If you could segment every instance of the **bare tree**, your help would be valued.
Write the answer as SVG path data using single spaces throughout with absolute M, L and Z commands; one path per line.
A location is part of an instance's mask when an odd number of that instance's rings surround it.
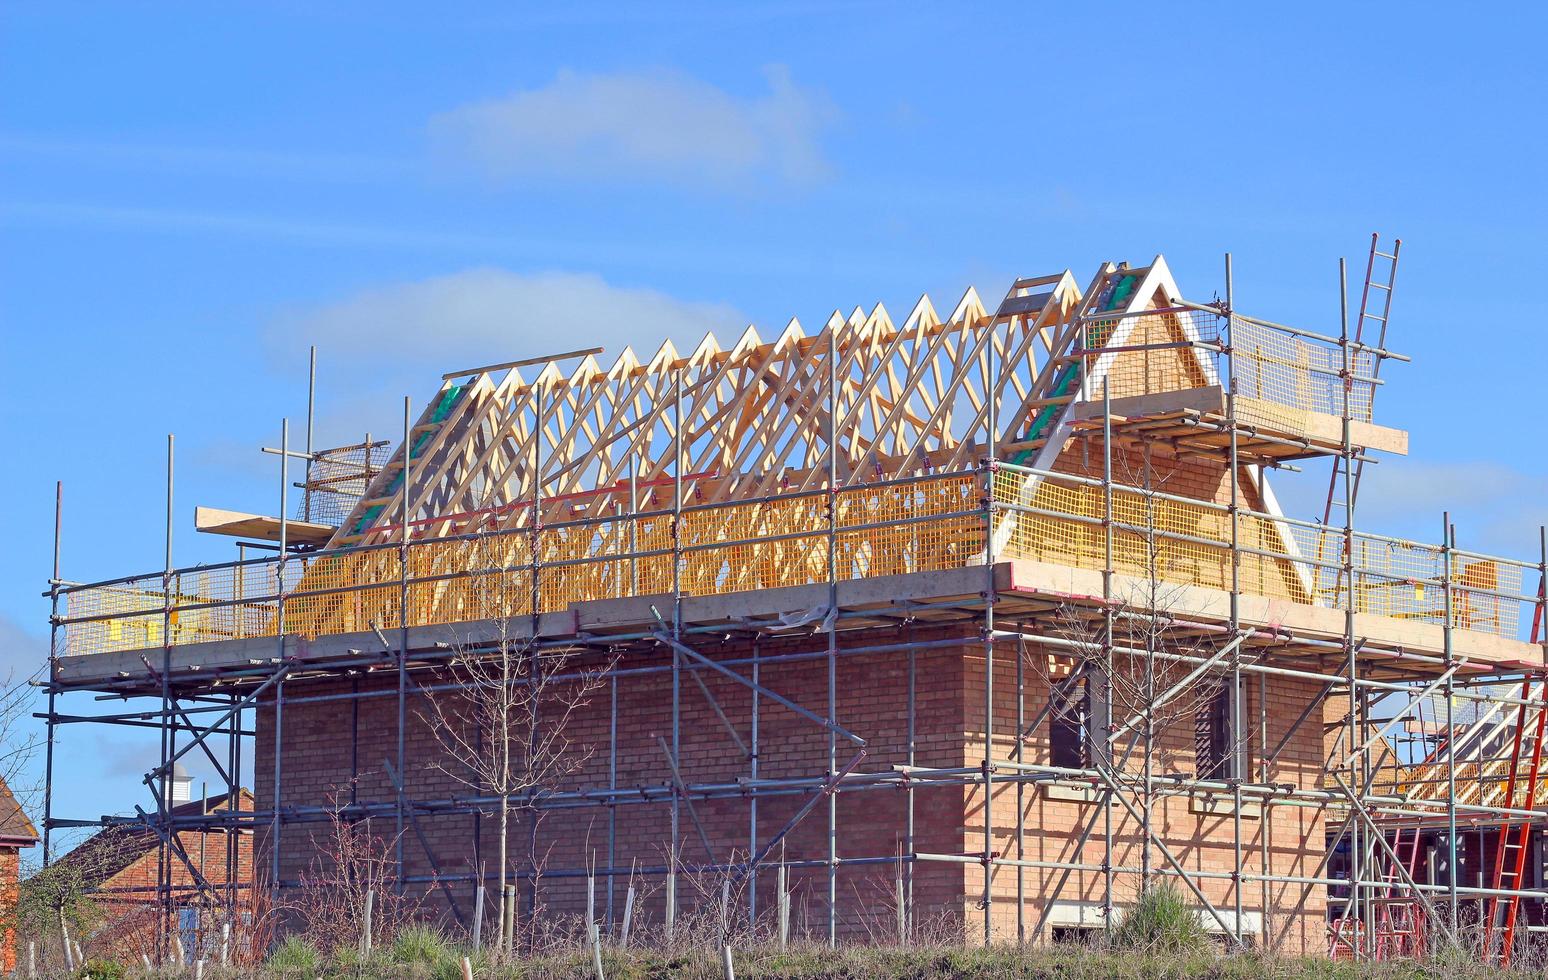
M 570 649 L 541 649 L 516 629 L 523 617 L 512 612 L 530 607 L 530 574 L 521 545 L 526 536 L 479 534 L 467 541 L 470 603 L 486 617 L 487 632 L 476 641 L 460 641 L 431 691 L 427 689 L 423 717 L 443 747 L 436 767 L 480 795 L 495 797 L 498 883 L 496 921 L 505 924 L 515 911 L 506 907 L 506 887 L 513 871 L 508 834 L 519 817 L 528 819 L 528 864 L 535 872 L 542 863 L 536 845 L 542 798 L 562 779 L 583 769 L 593 749 L 572 743 L 567 733 L 572 719 L 604 684 L 617 658 Z
M 10 790 L 19 808 L 25 811 L 33 808 L 40 798 L 43 786 L 40 775 L 32 771 L 32 762 L 44 741 L 31 716 L 36 707 L 37 690 L 33 683 L 47 675 L 46 663 L 22 679 L 13 671 L 0 680 L 0 778 Z M 9 818 L 10 814 L 0 814 L 0 818 Z
M 386 942 L 418 912 L 421 897 L 395 888 L 397 869 L 394 836 L 377 834 L 370 820 L 355 820 L 346 815 L 348 804 L 339 791 L 330 795 L 326 830 L 313 836 L 314 851 L 308 868 L 300 874 L 298 886 L 291 890 L 281 911 L 299 917 L 305 934 L 323 951 L 359 944 L 366 925 L 363 918 L 369 907 L 374 937 Z
M 1140 809 L 1142 889 L 1149 889 L 1155 877 L 1155 808 L 1162 797 L 1188 791 L 1188 787 L 1159 778 L 1194 770 L 1198 779 L 1233 779 L 1240 776 L 1241 753 L 1252 737 L 1244 719 L 1237 719 L 1240 732 L 1227 724 L 1236 647 L 1231 638 L 1203 624 L 1180 621 L 1174 614 L 1186 587 L 1175 583 L 1190 578 L 1176 541 L 1160 533 L 1167 524 L 1163 497 L 1167 476 L 1157 476 L 1147 451 L 1141 465 L 1120 454 L 1113 458 L 1131 488 L 1122 492 L 1123 507 L 1114 519 L 1131 527 L 1113 530 L 1115 565 L 1124 574 L 1101 612 L 1069 603 L 1060 608 L 1057 631 L 1075 653 L 1068 676 L 1048 679 L 1054 722 L 1083 735 L 1082 764 L 1099 770 L 1134 795 Z M 1033 668 L 1046 672 L 1046 660 L 1028 655 Z
M 33 873 L 19 885 L 15 906 L 8 911 L 7 927 L 14 927 L 20 935 L 35 943 L 45 962 L 65 963 L 64 941 L 86 943 L 87 937 L 112 927 L 112 945 L 120 944 L 122 936 L 139 937 L 139 924 L 117 925 L 138 910 L 134 903 L 116 903 L 96 892 L 101 882 L 139 852 L 143 834 L 134 828 L 120 826 L 106 829 L 81 843 L 67 857 Z M 149 933 L 154 934 L 154 915 L 149 920 Z
M 27 815 L 37 813 L 45 789 L 41 767 L 32 766 L 44 739 L 31 715 L 39 706 L 36 682 L 49 675 L 49 660 L 32 652 L 46 653 L 46 648 L 18 631 L 18 639 L 0 635 L 0 642 L 8 642 L 20 649 L 20 659 L 31 662 L 26 675 L 13 668 L 0 681 L 0 788 L 0 825 L 12 833 L 23 834 L 29 822 L 35 827 L 41 824 Z M 40 939 L 52 925 L 96 912 L 85 898 L 85 872 L 65 870 L 38 880 L 34 886 L 0 894 L 0 929 L 15 933 L 25 929 L 37 932 L 40 918 L 48 923 Z M 38 879 L 39 866 L 19 859 L 18 875 Z M 53 849 L 56 854 L 62 851 L 57 840 Z

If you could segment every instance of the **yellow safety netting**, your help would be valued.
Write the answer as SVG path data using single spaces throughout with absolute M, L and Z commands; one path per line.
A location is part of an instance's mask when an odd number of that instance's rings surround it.
M 686 509 L 674 537 L 672 515 L 619 516 L 541 529 L 411 543 L 407 550 L 407 625 L 446 624 L 561 610 L 581 601 L 654 594 L 712 595 L 827 582 L 830 562 L 827 496 L 792 494 L 771 499 Z M 174 572 L 166 589 L 161 575 L 66 593 L 65 654 L 83 654 L 285 634 L 313 636 L 399 628 L 405 590 L 401 548 L 383 547 L 294 557 L 285 563 L 284 623 L 279 622 L 275 560 Z M 1236 526 L 1238 584 L 1244 593 L 1436 623 L 1445 619 L 1445 555 L 1436 547 L 1356 534 L 1352 581 L 1342 568 L 1343 534 L 1242 513 Z M 834 495 L 833 575 L 841 580 L 953 568 L 983 561 L 987 548 L 978 474 L 957 473 L 910 483 L 845 489 Z M 1226 507 L 1173 500 L 1135 488 L 1112 488 L 1113 571 L 1132 577 L 1227 591 L 1232 581 L 1232 528 Z M 994 558 L 1028 558 L 1085 568 L 1104 568 L 1106 494 L 1100 486 L 1000 469 L 994 479 L 995 514 Z M 1452 556 L 1451 623 L 1460 627 L 1515 637 L 1524 603 L 1522 565 L 1460 554 Z
M 1144 315 L 1100 323 L 1093 330 L 1109 334 L 1118 348 L 1130 348 L 1108 355 L 1102 382 L 1112 399 L 1199 388 L 1218 383 L 1214 376 L 1214 352 L 1193 344 L 1216 341 L 1218 316 L 1198 311 L 1172 311 Z M 1089 336 L 1088 347 L 1096 347 L 1097 336 Z M 1090 392 L 1092 400 L 1100 400 L 1101 390 Z
M 1131 489 L 1115 488 L 1112 496 L 1113 570 L 1124 575 L 1179 584 L 1229 590 L 1232 573 L 1229 514 L 1221 509 L 1178 502 Z M 1029 511 L 1013 511 L 1000 518 L 1009 525 L 1001 533 L 997 556 L 1026 558 L 1095 569 L 1105 568 L 1106 537 L 1102 523 L 1106 507 L 1106 494 L 1097 486 L 1041 480 L 1029 494 L 1025 474 L 1000 470 L 996 477 L 996 499 L 1025 506 Z M 1307 603 L 1312 590 L 1303 565 L 1289 556 L 1278 558 L 1243 552 L 1240 563 L 1239 580 L 1241 591 Z M 1245 515 L 1239 522 L 1237 542 L 1241 548 L 1286 555 L 1279 523 Z
M 676 585 L 686 595 L 710 595 L 827 582 L 829 574 L 829 517 L 825 494 L 791 496 L 684 510 L 674 542 L 673 516 L 619 517 L 545 528 L 534 535 L 523 531 L 411 543 L 407 549 L 408 624 L 412 626 L 456 623 L 561 610 L 577 602 L 637 595 L 670 594 Z M 160 575 L 118 585 L 74 590 L 66 596 L 66 654 L 85 654 L 248 637 L 275 636 L 280 630 L 273 559 L 210 570 L 174 573 L 169 634 L 163 628 L 168 604 Z M 845 488 L 835 495 L 833 573 L 846 579 L 961 567 L 985 549 L 979 476 L 964 472 L 895 486 Z M 387 547 L 307 555 L 287 560 L 283 632 L 307 637 L 400 627 L 404 593 L 403 548 Z
M 1306 433 L 1308 412 L 1342 417 L 1345 406 L 1344 356 L 1342 348 L 1307 339 L 1239 317 L 1233 317 L 1230 326 L 1231 368 L 1236 391 L 1236 415 L 1240 421 L 1268 425 L 1288 432 Z M 1363 422 L 1372 421 L 1373 383 L 1353 379 L 1372 377 L 1375 359 L 1369 352 L 1350 352 L 1348 406 L 1350 419 Z
M 1343 571 L 1343 533 L 1250 514 L 1240 514 L 1237 529 L 1239 587 L 1244 593 L 1344 608 L 1352 601 L 1354 611 L 1434 623 L 1445 622 L 1445 554 L 1437 547 L 1356 533 L 1353 540 L 1353 579 Z M 1113 570 L 1127 576 L 1226 590 L 1231 584 L 1231 524 L 1228 509 L 1210 502 L 1184 503 L 1132 488 L 1113 487 Z M 995 500 L 1018 506 L 999 518 L 998 557 L 1034 559 L 1085 568 L 1104 568 L 1106 540 L 1102 525 L 1107 496 L 1100 486 L 1047 479 L 1034 481 L 1021 472 L 1000 470 L 995 479 Z M 1523 567 L 1519 564 L 1458 554 L 1452 557 L 1451 608 L 1453 626 L 1511 637 L 1517 636 L 1523 604 Z

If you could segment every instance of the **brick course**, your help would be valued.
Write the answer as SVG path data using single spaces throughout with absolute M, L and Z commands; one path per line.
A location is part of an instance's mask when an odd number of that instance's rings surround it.
M 333 800 L 391 801 L 394 796 L 382 764 L 396 758 L 396 677 L 389 672 L 359 680 L 361 690 L 391 695 L 358 701 L 358 719 L 348 702 L 285 705 L 281 806 L 316 806 Z M 976 627 L 874 629 L 840 633 L 841 650 L 903 641 L 947 643 L 915 652 L 915 766 L 976 767 L 983 761 L 983 648 Z M 898 650 L 837 659 L 837 721 L 869 743 L 859 773 L 884 773 L 907 761 L 908 654 Z M 672 777 L 656 736 L 670 740 L 670 674 L 618 678 L 617 786 L 663 791 Z M 556 914 L 584 909 L 584 881 L 560 872 L 607 861 L 607 806 L 551 810 L 537 824 L 536 851 L 547 874 L 537 889 L 543 906 Z M 974 938 L 982 934 L 982 867 L 920 860 L 911 867 L 914 923 Z M 890 859 L 905 847 L 908 790 L 844 790 L 837 795 L 837 854 L 843 859 Z M 982 851 L 983 788 L 914 783 L 915 852 L 974 856 Z M 681 768 L 687 782 L 735 785 L 749 765 L 691 678 L 681 684 Z M 1095 807 L 1088 801 L 1055 798 L 1036 785 L 1023 789 L 1026 859 L 1102 862 L 1101 828 L 1076 856 L 1074 842 Z M 828 766 L 828 739 L 822 727 L 764 698 L 760 703 L 760 778 L 821 776 Z M 1188 799 L 1171 797 L 1157 806 L 1157 831 L 1189 869 L 1229 872 L 1233 866 L 1232 819 L 1190 812 Z M 856 863 L 837 871 L 841 933 L 852 939 L 891 935 L 893 865 Z M 411 696 L 406 732 L 407 778 L 414 799 L 431 800 L 473 795 L 432 730 L 423 704 Z M 464 874 L 496 854 L 492 815 L 440 814 L 417 818 L 444 874 Z M 618 803 L 614 867 L 662 867 L 671 839 L 668 802 Z M 1271 810 L 1268 868 L 1279 875 L 1312 875 L 1323 849 L 1322 812 L 1289 806 Z M 608 785 L 610 690 L 604 687 L 573 717 L 566 735 L 583 763 L 559 790 Z M 1268 928 L 1290 950 L 1322 948 L 1322 900 L 1303 886 L 1273 885 Z M 740 859 L 749 852 L 754 806 L 748 795 L 694 802 L 718 862 Z M 826 661 L 820 659 L 762 665 L 761 683 L 822 715 L 827 709 Z M 1321 733 L 1309 727 L 1281 753 L 1268 775 L 1272 781 L 1315 786 L 1321 767 Z M 792 868 L 793 926 L 820 934 L 825 924 L 826 868 Z M 1010 756 L 1015 715 L 1014 650 L 1002 645 L 996 652 L 995 759 Z M 293 880 L 317 859 L 326 823 L 285 824 L 279 876 Z M 826 862 L 827 806 L 823 802 L 789 833 L 782 852 L 790 862 Z M 1316 686 L 1277 678 L 1269 679 L 1269 745 L 1276 744 Z M 751 691 L 707 669 L 701 676 L 745 743 L 750 727 Z M 997 940 L 1016 937 L 1016 868 L 995 869 L 992 921 Z M 993 787 L 994 851 L 1014 857 L 1016 789 L 1003 781 Z M 808 797 L 804 793 L 760 796 L 756 805 L 758 847 L 782 826 Z M 272 804 L 273 711 L 259 710 L 256 769 L 259 810 Z M 1115 863 L 1138 867 L 1140 836 L 1133 819 L 1114 807 Z M 1025 869 L 1026 927 L 1034 923 L 1060 872 Z M 1059 895 L 1060 901 L 1101 901 L 1102 874 L 1075 871 Z M 679 828 L 681 861 L 692 866 L 709 860 L 685 806 Z M 760 640 L 761 656 L 824 651 L 824 636 L 795 640 Z M 1262 819 L 1244 818 L 1244 871 L 1261 869 Z M 720 661 L 753 656 L 752 641 L 735 639 L 692 645 Z M 404 838 L 405 874 L 428 876 L 433 869 L 416 834 Z M 287 681 L 287 699 L 348 690 L 339 680 Z M 1046 676 L 1028 670 L 1025 712 L 1033 718 L 1048 695 Z M 520 819 L 510 835 L 515 864 L 525 867 L 531 825 Z M 658 875 L 636 921 L 660 921 L 664 903 Z M 1201 886 L 1217 907 L 1231 908 L 1231 881 L 1207 878 Z M 764 919 L 772 913 L 774 874 L 759 877 L 757 901 Z M 621 669 L 669 664 L 667 652 L 629 654 Z M 1029 739 L 1026 761 L 1049 762 L 1046 727 Z M 1258 689 L 1253 682 L 1244 707 L 1257 753 Z M 1245 912 L 1262 911 L 1262 885 L 1248 882 L 1242 891 Z M 1191 748 L 1192 730 L 1162 733 L 1180 758 Z M 1116 901 L 1132 898 L 1137 875 L 1119 875 Z M 453 889 L 465 912 L 471 910 L 471 886 L 463 881 Z M 689 884 L 679 883 L 679 904 L 685 912 L 694 902 Z M 838 765 L 853 755 L 848 741 L 838 739 Z M 267 834 L 259 831 L 260 866 L 267 868 Z M 605 879 L 599 884 L 598 913 L 607 900 Z M 621 910 L 623 880 L 613 894 Z M 391 834 L 391 817 L 377 824 Z

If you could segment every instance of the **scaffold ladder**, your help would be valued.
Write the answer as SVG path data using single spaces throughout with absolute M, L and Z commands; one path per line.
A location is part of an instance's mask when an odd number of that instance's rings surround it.
M 1386 887 L 1383 894 L 1375 898 L 1376 910 L 1373 954 L 1378 961 L 1406 957 L 1416 957 L 1422 954 L 1424 944 L 1423 921 L 1417 899 L 1407 891 L 1405 876 L 1410 881 L 1416 871 L 1421 832 L 1417 825 L 1408 841 L 1408 854 L 1404 858 L 1405 830 L 1400 827 L 1395 833 L 1383 878 Z
M 1544 684 L 1538 684 L 1538 696 L 1534 705 L 1533 691 L 1534 679 L 1530 674 L 1523 683 L 1522 699 L 1514 732 L 1510 764 L 1502 805 L 1506 810 L 1517 806 L 1516 789 L 1522 781 L 1521 762 L 1523 742 L 1529 711 L 1535 710 L 1536 718 L 1530 751 L 1530 763 L 1525 774 L 1525 792 L 1521 799 L 1522 808 L 1535 809 L 1545 728 L 1548 716 L 1543 700 Z M 1500 827 L 1490 888 L 1518 892 L 1522 889 L 1532 825 L 1529 820 L 1513 826 L 1508 816 Z M 1511 961 L 1521 898 L 1518 893 L 1507 896 L 1490 896 L 1485 918 L 1488 940 L 1486 949 L 1491 956 L 1497 952 L 1501 966 L 1508 966 Z
M 1379 233 L 1372 233 L 1359 310 L 1352 339 L 1357 344 L 1366 344 L 1365 331 L 1369 323 L 1374 332 L 1376 348 L 1385 350 L 1389 320 L 1402 240 L 1395 238 L 1391 253 L 1379 248 Z M 1334 458 L 1323 520 L 1324 526 L 1344 526 L 1351 516 L 1363 473 L 1364 459 L 1352 460 L 1341 454 Z M 1383 358 L 1377 356 L 1371 366 L 1371 378 L 1378 378 Z M 1337 524 L 1333 524 L 1335 507 L 1343 508 L 1343 512 Z M 1347 474 L 1348 495 L 1342 495 L 1341 483 Z M 1344 377 L 1345 391 L 1352 389 L 1353 378 Z M 1374 401 L 1375 387 L 1373 383 L 1371 397 Z

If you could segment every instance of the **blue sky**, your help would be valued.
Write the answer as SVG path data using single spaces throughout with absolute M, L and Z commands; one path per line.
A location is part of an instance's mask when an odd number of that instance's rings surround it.
M 277 441 L 281 416 L 304 416 L 306 344 L 320 345 L 319 439 L 326 443 L 394 429 L 404 394 L 422 404 L 443 371 L 600 342 L 611 349 L 825 316 L 879 300 L 904 311 L 924 291 L 949 307 L 970 283 L 995 298 L 1013 276 L 1071 270 L 1085 283 L 1100 262 L 1166 255 L 1186 293 L 1206 300 L 1221 288 L 1222 252 L 1235 253 L 1237 307 L 1271 319 L 1336 332 L 1336 258 L 1359 262 L 1371 230 L 1406 240 L 1390 343 L 1416 360 L 1390 367 L 1376 406 L 1381 421 L 1413 430 L 1411 459 L 1381 464 L 1361 500 L 1371 527 L 1433 538 L 1450 506 L 1463 544 L 1534 558 L 1548 487 L 1539 416 L 1545 350 L 1535 288 L 1545 247 L 1543 11 L 1538 6 L 1372 5 L 1108 4 L 1093 8 L 800 2 L 762 5 L 4 4 L 0 13 L 0 359 L 6 463 L 0 498 L 11 525 L 0 571 L 0 658 L 24 674 L 43 658 L 54 480 L 65 481 L 64 576 L 94 580 L 161 566 L 165 434 L 178 436 L 176 562 L 231 558 L 224 539 L 195 540 L 194 504 L 273 511 L 278 476 L 257 447 Z M 85 816 L 133 806 L 152 740 L 67 730 L 60 747 L 62 813 Z M 1322 470 L 1277 483 L 1288 507 L 1307 515 L 1326 484 Z

